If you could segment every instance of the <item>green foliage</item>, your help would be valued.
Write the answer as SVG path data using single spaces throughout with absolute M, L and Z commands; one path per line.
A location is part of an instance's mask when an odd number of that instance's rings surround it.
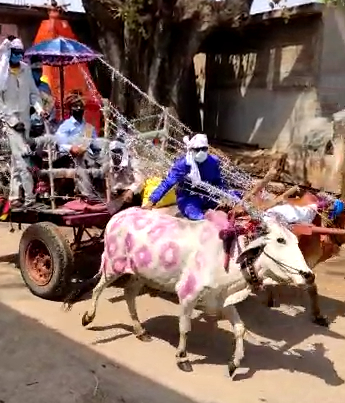
M 125 0 L 118 8 L 117 13 L 117 17 L 121 19 L 126 25 L 129 30 L 136 32 L 146 38 L 148 34 L 147 29 L 145 25 L 145 14 L 147 9 L 153 5 L 153 0 Z
M 342 7 L 342 9 L 345 5 L 345 0 L 322 0 L 321 3 L 323 3 L 327 5 L 327 6 L 331 6 Z

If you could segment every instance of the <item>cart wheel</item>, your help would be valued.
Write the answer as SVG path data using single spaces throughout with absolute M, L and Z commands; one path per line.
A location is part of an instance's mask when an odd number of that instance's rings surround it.
M 73 265 L 73 254 L 66 239 L 59 230 L 58 226 L 49 222 L 42 222 L 30 225 L 24 232 L 20 241 L 19 250 L 20 269 L 24 281 L 33 294 L 45 299 L 56 300 L 61 298 L 66 294 L 69 283 L 69 279 Z

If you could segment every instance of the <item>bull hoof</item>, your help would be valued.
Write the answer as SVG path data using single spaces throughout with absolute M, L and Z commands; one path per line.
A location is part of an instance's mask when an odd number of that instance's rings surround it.
M 273 299 L 268 299 L 266 303 L 267 307 L 272 308 L 274 307 L 274 303 L 275 304 Z
M 143 333 L 138 335 L 136 335 L 136 337 L 137 339 L 143 342 L 151 342 L 152 340 L 152 338 L 150 334 L 146 332 Z
M 94 316 L 89 316 L 87 312 L 85 312 L 82 318 L 82 326 L 85 327 L 91 323 L 94 319 Z
M 148 293 L 150 297 L 153 297 L 154 298 L 159 296 L 159 292 L 157 290 L 149 289 Z
M 229 376 L 232 377 L 233 377 L 234 374 L 237 368 L 237 366 L 233 363 L 235 362 L 231 361 L 228 364 L 228 368 Z
M 327 317 L 322 315 L 320 315 L 318 316 L 313 318 L 313 323 L 317 324 L 317 325 L 325 327 L 329 327 L 329 321 Z
M 186 372 L 193 372 L 193 368 L 189 360 L 184 360 L 186 361 L 178 361 L 177 364 L 178 367 L 181 371 Z

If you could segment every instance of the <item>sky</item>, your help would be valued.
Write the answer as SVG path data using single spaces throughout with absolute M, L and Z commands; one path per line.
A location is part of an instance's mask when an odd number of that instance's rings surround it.
M 308 4 L 317 3 L 322 3 L 325 1 L 321 0 L 312 1 L 310 0 L 281 0 L 279 4 L 274 6 L 273 11 L 274 10 L 278 10 L 283 8 L 285 7 L 289 8 Z M 270 0 L 254 0 L 251 7 L 250 12 L 251 15 L 259 14 L 268 12 L 272 10 L 270 6 Z
M 7 4 L 21 6 L 29 6 L 27 7 L 34 6 L 39 7 L 46 6 L 51 3 L 45 0 L 0 0 L 0 4 Z M 57 0 L 60 5 L 66 4 L 67 6 L 67 11 L 84 13 L 85 11 L 82 4 L 82 0 Z

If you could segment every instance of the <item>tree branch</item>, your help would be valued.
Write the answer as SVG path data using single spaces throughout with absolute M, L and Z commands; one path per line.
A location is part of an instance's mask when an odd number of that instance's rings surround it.
M 237 25 L 243 21 L 243 16 L 248 14 L 252 0 L 225 0 L 221 2 L 216 2 L 212 0 L 83 0 L 84 7 L 88 15 L 97 26 L 99 43 L 102 50 L 109 62 L 143 90 L 147 92 L 161 104 L 165 106 L 174 106 L 177 111 L 177 105 L 181 97 L 180 90 L 187 87 L 181 84 L 189 75 L 194 55 L 198 52 L 203 41 L 213 30 L 222 25 L 232 26 Z

